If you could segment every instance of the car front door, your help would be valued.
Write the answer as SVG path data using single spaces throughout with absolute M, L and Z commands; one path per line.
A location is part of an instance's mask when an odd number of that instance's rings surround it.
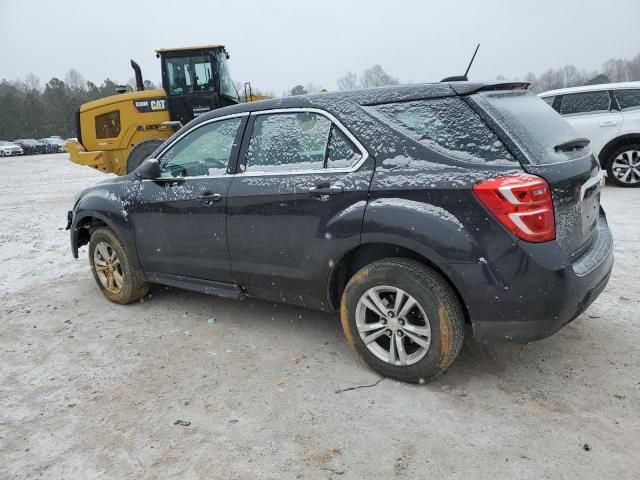
M 590 139 L 593 150 L 597 155 L 607 142 L 617 136 L 622 124 L 622 116 L 616 105 L 612 100 L 610 92 L 606 90 L 568 94 L 563 95 L 560 104 L 560 112 L 571 125 L 582 135 Z
M 142 181 L 133 210 L 133 222 L 139 259 L 145 273 L 151 277 L 168 275 L 189 277 L 226 283 L 232 283 L 227 243 L 226 222 L 227 194 L 232 178 L 228 170 L 230 160 L 235 163 L 247 115 L 241 115 L 211 120 L 198 125 L 174 141 L 158 158 L 163 172 L 160 178 Z
M 245 135 L 238 168 L 228 195 L 228 233 L 232 272 L 237 282 L 252 296 L 317 308 L 325 308 L 327 304 L 327 280 L 340 255 L 359 244 L 363 218 L 373 169 L 373 161 L 364 148 L 335 118 L 323 111 L 312 109 L 284 109 L 253 114 L 246 129 L 251 131 L 250 135 Z

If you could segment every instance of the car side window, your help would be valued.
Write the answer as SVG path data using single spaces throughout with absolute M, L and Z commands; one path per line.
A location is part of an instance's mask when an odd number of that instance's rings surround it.
M 247 153 L 245 170 L 252 173 L 259 172 L 271 173 L 276 172 L 304 170 L 321 170 L 324 166 L 324 160 L 331 127 L 331 122 L 325 117 L 319 114 L 311 112 L 297 112 L 295 113 L 278 113 L 258 115 L 255 120 Z
M 459 98 L 443 98 L 440 99 L 383 104 L 370 107 L 373 113 L 379 115 L 382 121 L 389 124 L 403 134 L 443 154 L 464 162 L 473 163 L 497 162 L 502 163 L 512 163 L 516 161 L 497 136 L 487 127 L 476 113 Z
M 331 128 L 331 132 L 327 150 L 327 157 L 326 168 L 349 168 L 356 164 L 362 157 L 361 153 L 357 150 L 353 144 L 339 128 L 334 125 Z
M 560 114 L 565 115 L 598 112 L 606 112 L 610 110 L 611 106 L 611 98 L 608 91 L 597 91 L 593 92 L 587 92 L 571 94 L 565 94 L 562 98 L 560 109 Z
M 640 109 L 640 89 L 621 89 L 614 92 L 622 110 L 635 109 Z
M 549 106 L 553 106 L 553 103 L 555 99 L 555 96 L 548 96 L 546 97 L 541 97 L 543 101 L 545 101 Z
M 159 161 L 162 167 L 162 177 L 222 176 L 226 174 L 229 160 L 241 119 L 239 117 L 209 123 L 195 129 L 182 138 L 163 154 Z

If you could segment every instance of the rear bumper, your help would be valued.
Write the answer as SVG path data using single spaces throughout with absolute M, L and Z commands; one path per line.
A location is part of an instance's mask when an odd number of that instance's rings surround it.
M 453 277 L 461 280 L 461 284 L 457 286 L 466 305 L 472 325 L 475 338 L 482 342 L 510 341 L 527 342 L 548 337 L 576 318 L 586 310 L 606 287 L 613 265 L 613 242 L 604 214 L 598 221 L 596 237 L 588 250 L 579 259 L 568 259 L 555 242 L 548 242 L 539 244 L 521 243 L 494 262 L 469 265 L 450 265 Z

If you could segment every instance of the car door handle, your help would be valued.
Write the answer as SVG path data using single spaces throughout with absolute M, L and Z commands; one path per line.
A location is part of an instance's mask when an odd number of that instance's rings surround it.
M 309 193 L 313 196 L 335 195 L 343 192 L 344 190 L 342 186 L 332 185 L 323 185 L 319 186 L 313 187 L 309 189 Z
M 599 124 L 599 126 L 604 127 L 609 126 L 613 126 L 617 125 L 618 122 L 614 120 L 610 120 L 608 121 L 604 121 Z
M 212 203 L 220 201 L 222 199 L 222 195 L 217 193 L 207 192 L 205 192 L 197 196 L 197 198 L 200 202 L 201 203 L 205 205 L 211 205 Z

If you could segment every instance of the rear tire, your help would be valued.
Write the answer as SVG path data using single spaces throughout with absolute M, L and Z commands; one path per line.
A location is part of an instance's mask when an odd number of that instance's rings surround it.
M 128 174 L 132 172 L 146 159 L 165 141 L 161 139 L 151 138 L 142 141 L 134 146 L 128 156 L 126 166 L 126 173 Z
M 349 343 L 370 367 L 384 376 L 411 383 L 422 383 L 439 375 L 454 361 L 462 346 L 464 335 L 464 315 L 457 296 L 445 279 L 437 272 L 416 261 L 400 258 L 390 258 L 374 262 L 364 267 L 351 278 L 344 291 L 341 302 L 341 319 L 344 333 Z
M 607 178 L 616 185 L 622 187 L 640 187 L 640 144 L 625 144 L 615 149 L 606 160 Z
M 135 270 L 128 254 L 120 240 L 109 228 L 102 227 L 95 230 L 91 235 L 89 245 L 89 259 L 92 272 L 95 280 L 102 293 L 111 301 L 120 304 L 128 304 L 142 299 L 148 292 L 148 287 Z

